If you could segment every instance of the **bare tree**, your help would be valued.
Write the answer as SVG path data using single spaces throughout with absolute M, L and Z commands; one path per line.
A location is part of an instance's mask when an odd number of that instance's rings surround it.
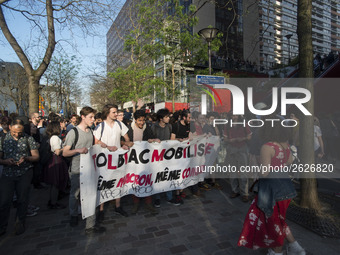
M 22 113 L 26 115 L 28 114 L 27 109 L 28 97 L 27 92 L 28 86 L 28 82 L 26 74 L 23 68 L 19 64 L 15 63 L 4 63 L 4 65 L 0 79 L 0 92 L 3 97 L 1 101 L 4 107 L 3 108 L 7 108 L 9 102 L 13 102 L 16 107 L 16 113 L 18 114 Z
M 38 107 L 39 83 L 42 76 L 46 70 L 50 62 L 57 43 L 56 38 L 56 28 L 60 31 L 67 29 L 71 29 L 76 26 L 81 28 L 84 34 L 95 34 L 96 30 L 93 28 L 98 24 L 111 20 L 117 8 L 116 2 L 114 1 L 76 0 L 63 1 L 49 0 L 42 1 L 40 0 L 26 0 L 18 1 L 0 0 L 0 27 L 4 36 L 13 49 L 23 65 L 28 77 L 29 85 L 29 112 L 38 112 Z M 37 68 L 33 67 L 32 62 L 29 58 L 29 51 L 25 50 L 13 33 L 9 27 L 5 14 L 9 15 L 22 15 L 32 25 L 32 31 L 36 31 L 31 33 L 32 38 L 37 39 L 38 46 L 43 54 Z
M 92 84 L 90 89 L 91 105 L 95 108 L 100 111 L 103 107 L 105 104 L 112 103 L 118 104 L 122 104 L 125 103 L 120 101 L 115 97 L 111 97 L 109 96 L 111 93 L 114 87 L 114 82 L 112 78 L 109 78 L 97 76 L 96 77 L 92 77 Z M 122 90 L 123 94 L 124 90 Z
M 52 107 L 53 103 L 55 105 L 57 105 L 57 100 L 56 102 L 57 96 L 56 87 L 49 83 L 49 81 L 47 78 L 46 83 L 43 89 L 43 93 L 44 99 L 47 104 L 47 105 L 45 103 L 45 108 L 47 107 L 47 110 L 48 112 L 55 111 L 58 109 L 53 109 Z
M 82 89 L 76 81 L 69 84 L 66 84 L 65 92 L 66 98 L 66 111 L 69 116 L 74 113 L 76 113 L 76 110 L 77 106 L 81 105 L 81 104 L 83 93 L 82 94 L 83 90 Z
M 80 65 L 79 61 L 77 60 L 75 56 L 68 57 L 65 53 L 64 56 L 53 57 L 49 66 L 46 72 L 45 71 L 44 77 L 48 83 L 49 86 L 46 86 L 46 89 L 52 91 L 54 95 L 53 99 L 56 104 L 58 109 L 60 110 L 65 108 L 65 113 L 69 114 L 71 105 L 70 100 L 78 98 L 78 100 L 81 95 L 81 91 L 76 81 L 77 81 Z M 48 96 L 50 101 L 52 101 L 52 97 Z

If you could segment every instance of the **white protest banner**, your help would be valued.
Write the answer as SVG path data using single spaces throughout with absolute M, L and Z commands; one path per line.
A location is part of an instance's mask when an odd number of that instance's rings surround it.
M 139 197 L 149 196 L 154 194 L 171 190 L 183 189 L 196 183 L 203 180 L 206 175 L 204 166 L 216 159 L 220 140 L 219 137 L 214 136 L 206 137 L 200 136 L 189 142 L 189 140 L 182 142 L 171 140 L 159 143 L 137 142 L 127 151 L 120 149 L 114 152 L 111 152 L 97 145 L 90 148 L 88 154 L 81 154 L 80 163 L 80 191 L 82 211 L 83 218 L 89 217 L 95 213 L 95 208 L 102 203 L 111 200 L 122 197 L 129 194 L 133 194 Z

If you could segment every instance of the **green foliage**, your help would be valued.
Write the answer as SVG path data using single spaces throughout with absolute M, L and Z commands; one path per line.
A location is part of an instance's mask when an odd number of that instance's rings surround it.
M 209 68 L 207 68 L 205 69 L 195 70 L 195 75 L 209 75 Z M 230 75 L 228 73 L 218 72 L 213 72 L 212 75 L 217 76 L 222 76 L 226 78 L 230 78 Z
M 198 20 L 193 14 L 196 10 L 196 6 L 191 5 L 188 12 L 184 14 L 183 7 L 178 0 L 174 0 L 165 2 L 170 2 L 168 12 L 171 12 L 163 21 L 157 35 L 159 39 L 156 43 L 162 55 L 166 56 L 169 63 L 169 65 L 180 64 L 183 62 L 187 65 L 194 66 L 201 57 L 207 54 L 202 54 L 204 48 L 202 40 L 198 34 L 193 34 L 192 31 L 193 26 L 197 24 Z
M 80 102 L 81 92 L 79 85 L 77 83 L 78 76 L 81 65 L 75 56 L 60 55 L 52 58 L 47 70 L 44 74 L 44 79 L 47 85 L 45 90 L 48 94 L 47 99 L 50 103 L 55 102 L 61 110 L 63 104 L 69 105 L 72 103 L 68 100 L 72 100 L 74 102 Z
M 111 93 L 110 92 L 110 97 L 114 97 L 117 102 L 122 103 L 131 100 L 136 101 L 140 98 L 143 98 L 153 94 L 154 90 L 159 91 L 164 83 L 162 79 L 154 77 L 154 69 L 152 66 L 141 68 L 136 64 L 132 64 L 126 68 L 118 68 L 113 72 L 109 73 L 109 77 L 113 78 L 113 89 Z
M 208 47 L 206 43 L 197 33 L 193 34 L 193 26 L 197 24 L 198 20 L 194 14 L 196 11 L 196 5 L 190 5 L 186 11 L 179 0 L 136 0 L 128 14 L 133 28 L 128 35 L 124 37 L 124 46 L 125 54 L 128 53 L 131 63 L 127 66 L 118 68 L 108 75 L 114 79 L 114 88 L 110 96 L 114 97 L 121 102 L 132 100 L 136 101 L 140 98 L 150 95 L 152 95 L 155 90 L 158 94 L 166 88 L 167 96 L 172 98 L 173 101 L 180 92 L 180 88 L 184 69 L 192 68 L 198 63 L 207 59 Z M 212 50 L 217 51 L 222 44 L 220 39 L 221 36 L 212 42 Z M 163 77 L 154 77 L 158 70 L 164 71 L 164 66 L 167 71 L 163 73 Z

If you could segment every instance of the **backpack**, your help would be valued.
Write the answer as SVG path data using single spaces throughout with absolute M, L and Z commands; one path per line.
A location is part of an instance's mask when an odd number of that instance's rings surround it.
M 53 152 L 51 151 L 50 140 L 51 139 L 46 136 L 43 136 L 39 149 L 39 157 L 40 155 L 39 161 L 42 166 L 45 166 L 53 156 Z
M 101 126 L 101 134 L 99 139 L 97 140 L 101 140 L 101 139 L 103 135 L 105 125 L 105 121 L 102 121 L 97 127 L 96 129 L 100 127 L 98 126 Z M 118 124 L 121 130 L 122 130 L 122 125 L 120 121 L 116 120 L 115 120 Z
M 75 134 L 75 138 L 73 143 L 70 149 L 70 150 L 74 150 L 77 143 L 79 139 L 79 131 L 78 131 L 76 126 L 69 131 L 74 130 Z M 67 162 L 70 163 L 71 163 L 73 157 L 79 154 L 75 154 L 75 155 L 68 157 L 64 157 Z M 93 143 L 92 143 L 94 146 L 95 139 L 93 135 L 92 129 L 90 127 L 90 131 L 93 137 Z

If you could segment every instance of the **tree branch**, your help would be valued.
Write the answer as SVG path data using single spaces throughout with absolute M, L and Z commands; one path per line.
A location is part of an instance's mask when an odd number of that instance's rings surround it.
M 40 65 L 36 71 L 36 75 L 40 77 L 41 77 L 47 68 L 50 62 L 56 43 L 55 38 L 54 22 L 53 13 L 52 0 L 47 0 L 46 3 L 47 22 L 48 24 L 48 46 L 47 46 L 43 60 Z
M 76 3 L 79 1 L 70 1 L 70 2 L 65 5 L 66 6 L 59 5 L 54 5 L 57 6 L 61 7 L 57 9 L 58 8 L 53 8 L 54 11 L 59 11 L 67 9 L 69 6 L 74 5 L 72 4 L 76 2 Z
M 10 0 L 0 0 L 0 5 L 1 5 L 9 1 Z
M 17 55 L 24 66 L 24 67 L 26 71 L 29 75 L 33 73 L 33 69 L 27 57 L 17 41 L 9 29 L 7 24 L 3 13 L 2 7 L 0 4 L 0 27 L 4 35 Z
M 25 10 L 22 10 L 11 7 L 7 5 L 2 5 L 8 9 L 13 10 L 11 11 L 19 12 L 23 14 L 27 14 L 31 16 L 46 17 L 46 15 L 44 15 L 36 13 L 31 13 Z

